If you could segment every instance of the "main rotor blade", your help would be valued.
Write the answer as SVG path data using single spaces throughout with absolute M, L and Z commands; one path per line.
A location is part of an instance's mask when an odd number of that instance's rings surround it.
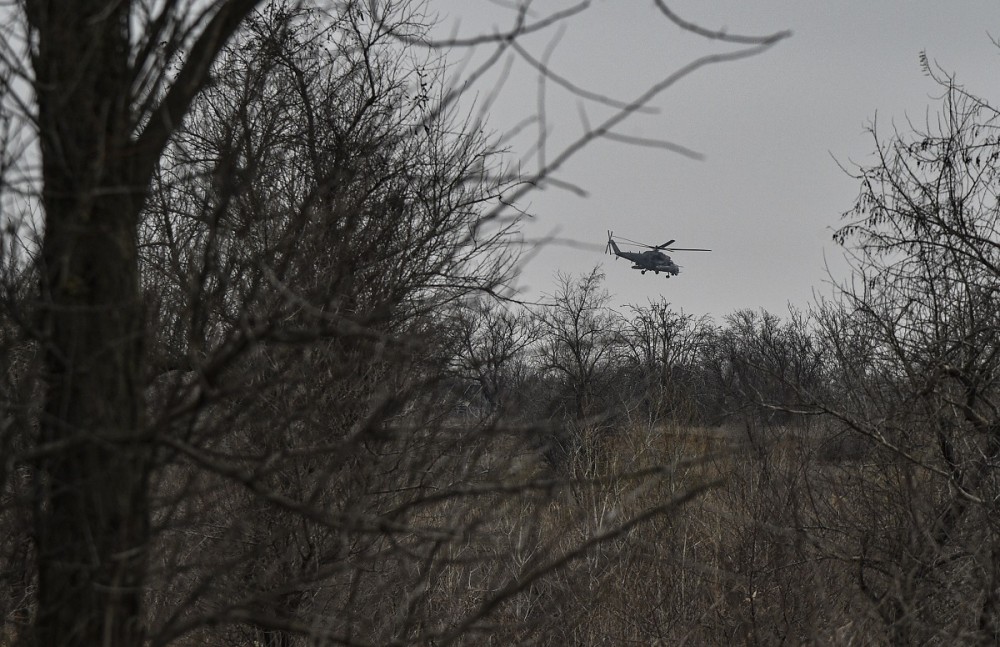
M 616 240 L 623 242 L 655 250 L 663 250 L 672 252 L 677 251 L 697 251 L 708 252 L 713 250 L 702 248 L 682 248 L 668 247 L 677 239 L 672 239 L 661 245 L 655 246 L 619 236 Z

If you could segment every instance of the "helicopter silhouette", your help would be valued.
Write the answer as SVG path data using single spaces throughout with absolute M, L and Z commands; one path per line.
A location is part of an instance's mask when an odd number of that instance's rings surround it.
M 648 248 L 648 251 L 637 252 L 621 251 L 616 243 L 613 233 L 609 229 L 608 234 L 608 242 L 605 252 L 618 257 L 625 258 L 633 263 L 631 269 L 639 269 L 643 275 L 648 271 L 653 271 L 656 275 L 663 271 L 667 278 L 678 275 L 682 268 L 661 250 L 672 252 L 681 251 L 694 251 L 707 252 L 712 250 L 699 248 L 676 248 L 670 247 L 676 240 L 672 239 L 663 244 L 653 246 L 620 237 L 619 239 L 630 244 Z

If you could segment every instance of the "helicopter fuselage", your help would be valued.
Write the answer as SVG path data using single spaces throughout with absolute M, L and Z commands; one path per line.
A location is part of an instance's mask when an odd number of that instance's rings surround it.
M 652 271 L 657 274 L 664 271 L 668 276 L 680 274 L 680 268 L 669 256 L 658 250 L 653 250 L 642 252 L 625 252 L 618 249 L 616 244 L 613 250 L 616 256 L 624 258 L 633 263 L 632 269 L 637 269 L 644 273 L 647 271 Z

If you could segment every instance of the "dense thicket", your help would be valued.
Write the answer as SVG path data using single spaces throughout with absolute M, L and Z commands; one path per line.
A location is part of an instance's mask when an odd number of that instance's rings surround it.
M 509 173 L 497 138 L 456 108 L 465 85 L 448 85 L 439 49 L 425 46 L 428 25 L 416 2 L 346 2 L 317 7 L 234 0 L 209 4 L 80 1 L 69 10 L 30 0 L 17 7 L 25 52 L 2 46 L 0 200 L 3 210 L 0 417 L 0 645 L 30 642 L 41 645 L 616 644 L 995 644 L 1000 638 L 1000 535 L 998 525 L 1000 326 L 1000 146 L 994 107 L 925 66 L 943 92 L 935 116 L 911 132 L 872 132 L 876 157 L 856 170 L 860 195 L 835 236 L 851 255 L 854 270 L 832 299 L 786 315 L 740 310 L 715 323 L 660 300 L 613 309 L 599 267 L 582 276 L 560 276 L 542 304 L 520 304 L 504 289 L 516 268 L 517 201 L 538 185 L 561 186 L 552 173 L 587 143 L 609 131 L 680 77 L 709 63 L 755 55 L 783 37 L 747 38 L 702 30 L 657 7 L 681 28 L 748 48 L 695 60 L 626 103 L 585 91 L 542 68 L 541 75 L 611 114 L 525 177 Z M 520 37 L 572 17 L 582 6 L 536 20 L 522 9 L 511 32 L 463 40 L 497 48 L 465 81 L 480 78 Z
M 1000 593 L 998 522 L 1000 327 L 1000 142 L 991 105 L 934 73 L 943 93 L 936 116 L 912 132 L 872 133 L 876 157 L 856 170 L 860 196 L 835 235 L 853 259 L 853 271 L 830 300 L 784 315 L 740 310 L 715 323 L 659 300 L 614 309 L 598 268 L 582 276 L 560 276 L 542 304 L 519 304 L 502 290 L 515 267 L 509 201 L 552 170 L 524 180 L 506 173 L 497 143 L 457 111 L 434 50 L 418 47 L 426 27 L 410 4 L 347 3 L 326 14 L 280 3 L 259 11 L 235 2 L 219 5 L 208 40 L 177 34 L 149 19 L 147 39 L 132 40 L 127 12 L 85 4 L 74 21 L 31 3 L 28 31 L 36 46 L 42 193 L 14 192 L 15 158 L 5 152 L 3 205 L 45 217 L 38 241 L 9 226 L 3 239 L 3 276 L 0 584 L 5 643 L 32 639 L 41 644 L 495 644 L 997 643 Z
M 522 4 L 509 32 L 466 40 L 497 47 L 496 55 L 452 84 L 438 47 L 428 42 L 425 6 L 414 2 L 261 3 L 255 0 L 54 3 L 16 2 L 0 48 L 3 238 L 0 348 L 3 358 L 0 494 L 0 643 L 136 645 L 196 644 L 469 644 L 596 639 L 591 619 L 615 593 L 630 598 L 611 565 L 642 569 L 629 545 L 708 486 L 711 473 L 676 479 L 668 457 L 654 450 L 653 425 L 669 407 L 647 402 L 649 436 L 629 452 L 612 453 L 614 410 L 630 411 L 635 394 L 619 395 L 609 374 L 622 343 L 594 273 L 580 309 L 576 279 L 565 279 L 553 307 L 531 312 L 502 305 L 517 253 L 507 242 L 528 191 L 555 179 L 560 165 L 682 78 L 707 64 L 753 56 L 785 37 L 708 36 L 742 48 L 694 60 L 624 102 L 586 91 L 545 69 L 540 73 L 606 110 L 604 121 L 525 174 L 508 174 L 499 146 L 480 121 L 457 110 L 459 97 L 508 50 L 536 61 L 516 40 L 574 18 L 586 3 L 536 19 Z M 650 637 L 649 629 L 621 620 L 606 635 Z M 653 393 L 651 368 L 635 372 L 634 392 Z M 701 33 L 662 6 L 663 15 L 680 28 Z M 596 329 L 570 325 L 586 309 Z

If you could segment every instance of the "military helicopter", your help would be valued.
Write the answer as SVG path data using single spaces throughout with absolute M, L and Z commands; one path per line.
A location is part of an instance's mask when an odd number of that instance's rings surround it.
M 672 239 L 661 245 L 652 246 L 620 237 L 624 242 L 648 248 L 648 251 L 636 252 L 624 252 L 619 249 L 611 231 L 609 230 L 606 252 L 615 256 L 624 258 L 632 262 L 632 269 L 639 269 L 643 275 L 648 271 L 653 271 L 656 275 L 663 271 L 668 279 L 673 275 L 678 275 L 681 269 L 668 255 L 664 254 L 662 250 L 673 252 L 680 251 L 702 251 L 706 252 L 712 250 L 697 248 L 677 248 L 669 247 L 676 241 Z

